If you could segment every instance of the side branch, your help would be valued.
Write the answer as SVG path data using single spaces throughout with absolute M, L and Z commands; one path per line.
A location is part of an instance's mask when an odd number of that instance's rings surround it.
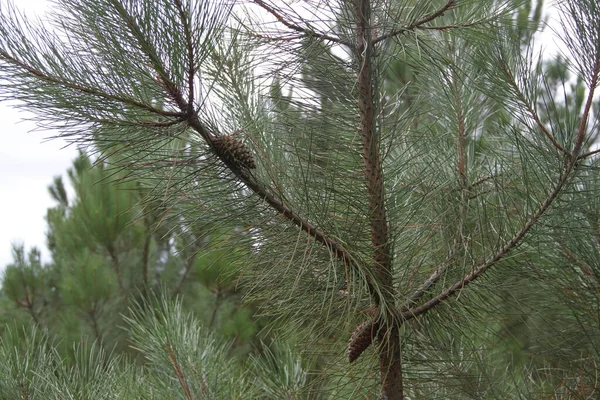
M 195 60 L 194 49 L 189 19 L 184 10 L 182 5 L 181 0 L 175 0 L 175 4 L 178 11 L 184 32 L 185 37 L 188 61 L 188 95 L 187 114 L 189 115 L 194 112 L 194 87 L 195 65 Z
M 419 306 L 410 308 L 403 308 L 398 311 L 398 317 L 404 321 L 414 318 L 430 310 L 453 295 L 458 293 L 461 289 L 479 277 L 489 268 L 505 257 L 512 249 L 516 247 L 525 236 L 540 218 L 549 208 L 553 202 L 558 196 L 572 173 L 577 167 L 577 161 L 584 141 L 586 137 L 586 130 L 587 124 L 590 114 L 596 87 L 598 84 L 600 76 L 600 52 L 595 59 L 592 77 L 591 76 L 590 88 L 581 121 L 578 127 L 577 135 L 574 142 L 572 155 L 567 155 L 567 163 L 561 174 L 555 187 L 517 234 L 506 243 L 504 247 L 497 252 L 491 259 L 476 267 L 472 272 L 432 299 Z M 435 279 L 435 272 L 430 279 Z M 505 65 L 501 67 L 505 70 Z
M 379 42 L 415 29 L 419 29 L 422 25 L 435 19 L 443 15 L 447 11 L 455 5 L 455 0 L 449 0 L 446 4 L 438 10 L 422 19 L 411 24 L 405 27 L 400 28 L 389 33 L 385 34 L 373 39 L 373 45 Z
M 337 242 L 320 230 L 313 224 L 298 215 L 270 192 L 261 186 L 248 172 L 229 162 L 223 154 L 214 151 L 221 160 L 246 186 L 263 199 L 274 209 L 280 213 L 331 251 L 337 259 L 352 267 L 359 269 L 357 264 L 346 250 Z M 157 58 L 154 54 L 130 16 L 122 9 L 123 18 L 129 23 L 132 32 L 148 53 L 148 56 L 165 88 L 173 100 L 187 117 L 186 122 L 201 135 L 206 142 L 215 150 L 213 142 L 215 137 L 203 124 L 195 113 L 189 111 L 193 106 L 194 101 L 192 88 L 195 57 L 189 31 L 184 32 L 188 43 L 188 67 L 190 91 L 191 97 L 185 101 L 179 88 L 164 74 L 161 66 L 154 63 Z M 180 0 L 176 0 L 182 21 L 188 21 L 182 6 Z M 260 0 L 255 0 L 260 6 L 269 7 Z
M 501 249 L 489 260 L 474 268 L 472 272 L 432 299 L 419 306 L 410 308 L 403 308 L 398 311 L 399 318 L 404 321 L 409 320 L 427 312 L 453 295 L 457 294 L 461 289 L 479 277 L 489 268 L 501 260 L 514 248 L 518 245 L 523 238 L 546 211 L 557 197 L 567 181 L 575 164 L 569 164 L 563 171 L 556 186 L 519 232 Z M 441 267 L 428 280 L 437 279 L 437 272 Z
M 587 123 L 590 113 L 594 98 L 595 90 L 598 84 L 600 71 L 600 51 L 596 55 L 594 62 L 594 66 L 591 79 L 589 86 L 589 91 L 581 121 L 579 125 L 577 135 L 573 149 L 573 157 L 577 158 L 580 152 L 586 135 Z
M 360 266 L 346 249 L 341 246 L 338 242 L 328 236 L 313 224 L 296 213 L 268 190 L 258 183 L 255 178 L 251 175 L 247 171 L 229 163 L 222 155 L 217 153 L 217 155 L 226 166 L 252 191 L 267 202 L 271 208 L 281 214 L 329 250 L 334 255 L 336 259 L 353 268 L 357 271 L 361 270 Z M 211 146 L 213 136 L 206 128 L 197 115 L 192 115 L 187 121 L 190 127 L 197 131 Z M 372 293 L 374 290 L 370 277 L 367 276 L 367 282 Z
M 262 0 L 252 0 L 255 4 L 262 8 L 277 19 L 281 23 L 287 27 L 293 30 L 301 33 L 305 36 L 311 37 L 319 39 L 323 39 L 331 42 L 341 44 L 350 47 L 352 47 L 350 43 L 345 41 L 338 37 L 331 36 L 323 33 L 317 32 L 290 22 L 282 15 L 276 10 L 272 7 L 267 4 Z
M 47 74 L 0 50 L 0 58 L 13 65 L 25 71 L 34 77 L 43 81 L 48 82 L 71 89 L 75 91 L 87 94 L 108 100 L 117 102 L 143 110 L 151 112 L 161 116 L 180 118 L 184 115 L 180 112 L 162 110 L 126 97 L 118 96 L 101 91 L 96 88 L 92 88 L 64 80 L 58 78 Z
M 186 380 L 171 344 L 167 341 L 166 345 L 168 356 L 174 371 L 185 394 L 187 400 L 194 400 L 189 386 Z
M 569 153 L 564 147 L 560 145 L 542 122 L 539 116 L 533 106 L 526 98 L 518 86 L 511 72 L 505 64 L 502 64 L 500 67 L 504 73 L 509 83 L 515 92 L 520 101 L 522 102 L 530 116 L 534 121 L 539 128 L 550 141 L 555 148 L 565 155 L 569 155 Z

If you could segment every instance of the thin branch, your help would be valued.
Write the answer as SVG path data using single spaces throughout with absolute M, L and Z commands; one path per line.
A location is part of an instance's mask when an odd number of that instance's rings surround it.
M 471 186 L 468 181 L 467 164 L 465 143 L 466 135 L 466 127 L 463 108 L 461 99 L 453 79 L 451 83 L 451 89 L 455 99 L 457 132 L 457 159 L 458 181 L 461 194 L 461 208 L 460 217 L 457 226 L 457 234 L 459 239 L 455 239 L 452 247 L 445 261 L 437 268 L 433 272 L 423 283 L 418 289 L 413 292 L 401 309 L 406 310 L 417 303 L 423 296 L 439 279 L 451 264 L 456 252 L 457 247 L 463 243 L 465 223 L 468 203 L 471 198 L 468 191 L 476 184 L 481 184 L 492 177 L 486 177 L 479 180 Z
M 486 182 L 492 179 L 500 176 L 502 174 L 494 174 L 492 175 L 491 175 L 480 178 L 472 184 L 471 183 L 470 188 L 473 188 Z
M 373 39 L 372 43 L 375 44 L 379 42 L 415 29 L 422 29 L 421 25 L 431 21 L 441 16 L 452 7 L 454 6 L 456 0 L 449 0 L 445 5 L 435 12 L 412 24 L 398 29 L 389 33 L 385 34 Z
M 467 165 L 465 144 L 466 138 L 466 129 L 463 111 L 462 102 L 457 88 L 453 85 L 452 90 L 456 101 L 457 135 L 457 165 L 459 176 L 459 184 L 461 189 L 463 200 L 466 198 L 466 193 L 468 190 Z
M 189 111 L 190 107 L 183 97 L 180 88 L 175 85 L 167 72 L 163 67 L 162 59 L 158 56 L 152 43 L 147 40 L 146 36 L 139 27 L 134 19 L 127 11 L 121 2 L 116 0 L 112 0 L 113 5 L 129 28 L 131 33 L 138 43 L 141 49 L 149 59 L 150 65 L 157 75 L 157 79 L 173 100 L 183 112 L 176 116 L 188 115 L 192 114 Z M 194 63 L 191 58 L 189 61 L 190 64 L 189 69 L 194 69 Z M 191 105 L 193 113 L 193 101 Z
M 194 400 L 193 396 L 192 396 L 190 388 L 185 379 L 185 377 L 178 362 L 175 354 L 169 342 L 167 342 L 166 347 L 167 347 L 168 355 L 176 375 L 185 394 L 187 400 Z
M 131 123 L 128 124 L 132 125 L 137 125 L 145 127 L 168 127 L 176 125 L 184 121 L 185 119 L 180 117 L 172 121 L 159 122 L 147 121 L 139 121 Z
M 453 295 L 457 294 L 460 290 L 483 274 L 489 268 L 505 257 L 512 249 L 516 247 L 538 220 L 548 209 L 552 203 L 558 196 L 575 166 L 573 163 L 568 163 L 560 176 L 556 186 L 536 211 L 525 224 L 520 231 L 507 242 L 491 259 L 474 268 L 472 272 L 467 275 L 434 298 L 419 306 L 403 310 L 399 310 L 398 314 L 400 319 L 405 321 L 416 317 L 430 310 Z
M 577 158 L 578 160 L 586 158 L 594 155 L 600 153 L 600 149 L 598 149 L 593 151 L 592 151 L 584 153 L 584 154 L 578 156 Z
M 145 297 L 149 286 L 149 279 L 148 275 L 149 265 L 149 258 L 150 246 L 152 237 L 152 233 L 147 233 L 145 237 L 144 242 L 142 253 L 142 267 L 143 287 L 143 291 Z M 147 223 L 147 229 L 151 229 L 150 228 Z
M 598 83 L 600 72 L 600 52 L 595 57 L 593 72 L 586 104 L 574 143 L 572 156 L 568 156 L 568 161 L 554 189 L 516 235 L 488 261 L 474 268 L 472 272 L 435 297 L 420 306 L 407 309 L 400 309 L 398 313 L 401 320 L 408 320 L 413 318 L 428 311 L 451 296 L 458 293 L 461 289 L 476 279 L 488 269 L 506 256 L 512 249 L 516 247 L 538 220 L 548 209 L 552 203 L 558 196 L 569 177 L 571 172 L 577 167 L 578 154 L 581 150 L 582 143 L 585 142 L 587 122 L 589 118 L 595 90 Z M 502 64 L 502 68 L 507 76 L 511 78 L 510 72 L 506 66 Z M 510 82 L 514 82 L 513 78 Z
M 64 80 L 48 75 L 18 59 L 11 56 L 7 53 L 0 50 L 0 58 L 26 71 L 30 74 L 41 80 L 63 86 L 74 90 L 80 92 L 88 94 L 109 100 L 118 102 L 163 116 L 168 117 L 181 117 L 183 113 L 158 109 L 146 104 L 138 102 L 129 98 L 123 97 L 102 92 L 95 88 L 91 88 Z
M 213 329 L 216 318 L 217 313 L 221 305 L 221 301 L 223 297 L 223 295 L 220 289 L 217 289 L 217 291 L 215 299 L 215 303 L 212 311 L 211 318 L 209 324 L 208 329 L 211 330 Z
M 584 110 L 578 129 L 578 131 L 573 150 L 573 157 L 578 158 L 579 152 L 580 152 L 585 138 L 587 126 L 587 122 L 589 118 L 590 113 L 592 104 L 594 99 L 595 89 L 598 84 L 600 69 L 600 50 L 596 55 L 594 62 L 594 66 L 592 74 L 592 78 L 589 87 L 589 91 Z
M 505 64 L 501 64 L 501 68 L 505 75 L 509 83 L 525 107 L 530 116 L 535 122 L 539 128 L 550 141 L 555 148 L 565 155 L 569 156 L 569 152 L 565 148 L 559 144 L 543 123 L 542 123 L 540 118 L 533 106 L 527 99 L 523 93 L 518 86 L 510 70 Z
M 458 24 L 443 25 L 435 26 L 418 26 L 413 29 L 426 30 L 430 30 L 443 31 L 453 29 L 463 28 L 467 28 L 475 26 L 483 23 L 487 20 L 478 20 L 473 22 Z
M 431 288 L 439 279 L 442 275 L 445 270 L 451 265 L 456 252 L 454 246 L 451 250 L 446 259 L 423 283 L 418 289 L 413 292 L 406 303 L 402 306 L 401 310 L 408 310 L 410 306 L 414 305 L 419 301 L 429 288 Z
M 191 269 L 194 264 L 198 251 L 199 250 L 195 247 L 193 250 L 192 254 L 188 257 L 186 259 L 184 272 L 180 278 L 180 279 L 175 289 L 172 294 L 172 298 L 176 298 L 178 296 L 181 289 L 188 276 Z
M 595 295 L 598 300 L 600 300 L 600 278 L 589 265 L 578 257 L 565 246 L 561 244 L 562 251 L 565 256 L 577 265 L 580 269 L 594 286 L 595 290 Z
M 128 297 L 125 290 L 121 273 L 120 268 L 120 262 L 115 250 L 112 244 L 109 244 L 106 249 L 110 257 L 111 261 L 117 280 L 120 291 L 123 297 Z
M 262 0 L 251 0 L 256 4 L 265 10 L 272 15 L 281 23 L 289 28 L 293 30 L 301 33 L 305 36 L 321 39 L 327 40 L 331 42 L 341 44 L 352 48 L 352 44 L 341 39 L 340 38 L 317 32 L 290 22 L 282 15 L 273 8 L 268 5 Z
M 187 50 L 188 60 L 188 101 L 187 114 L 192 114 L 194 111 L 194 101 L 195 97 L 194 92 L 195 60 L 194 49 L 189 21 L 189 19 L 184 10 L 182 5 L 181 0 L 175 0 L 175 4 L 178 11 L 184 32 Z
M 90 320 L 90 323 L 96 339 L 98 342 L 102 342 L 103 338 L 98 325 L 98 321 L 96 313 L 97 309 L 96 311 L 97 304 L 94 304 L 94 307 L 89 310 L 87 314 Z

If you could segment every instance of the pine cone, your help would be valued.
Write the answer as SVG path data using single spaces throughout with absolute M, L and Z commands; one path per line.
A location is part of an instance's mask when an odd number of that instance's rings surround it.
M 359 324 L 352 334 L 348 346 L 347 351 L 349 362 L 353 362 L 370 346 L 373 341 L 374 336 L 376 332 L 375 322 L 374 320 L 370 320 Z
M 220 136 L 214 137 L 212 142 L 217 153 L 226 161 L 233 164 L 238 167 L 244 167 L 250 169 L 257 168 L 251 151 L 246 147 L 242 141 L 233 135 L 224 135 Z

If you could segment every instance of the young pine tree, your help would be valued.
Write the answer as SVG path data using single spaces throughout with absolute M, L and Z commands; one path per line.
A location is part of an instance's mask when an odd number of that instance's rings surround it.
M 147 191 L 148 199 L 160 199 L 179 218 L 202 221 L 216 230 L 224 224 L 239 226 L 238 239 L 253 248 L 242 277 L 253 286 L 252 299 L 262 300 L 264 313 L 276 317 L 282 332 L 300 338 L 305 356 L 313 358 L 317 377 L 310 385 L 329 398 L 453 398 L 592 397 L 597 394 L 598 322 L 599 231 L 597 155 L 589 146 L 597 131 L 595 96 L 600 72 L 600 7 L 595 0 L 575 0 L 561 5 L 562 39 L 571 50 L 571 69 L 582 79 L 583 107 L 571 103 L 567 91 L 555 86 L 530 46 L 529 7 L 517 8 L 519 2 L 456 0 L 409 1 L 339 0 L 317 2 L 256 1 L 191 1 L 57 0 L 52 16 L 54 30 L 33 25 L 10 6 L 4 6 L 0 23 L 0 53 L 3 97 L 21 100 L 20 106 L 37 113 L 39 123 L 104 154 L 113 153 Z M 400 58 L 414 77 L 391 86 L 390 67 Z M 507 345 L 522 346 L 524 360 L 503 359 Z

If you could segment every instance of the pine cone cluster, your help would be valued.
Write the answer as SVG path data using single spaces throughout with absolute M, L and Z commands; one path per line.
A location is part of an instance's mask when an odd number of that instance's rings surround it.
M 359 324 L 352 334 L 348 344 L 347 353 L 349 362 L 353 362 L 370 346 L 373 341 L 373 338 L 376 332 L 375 321 L 370 320 Z
M 245 168 L 252 169 L 256 168 L 256 166 L 253 155 L 250 150 L 246 147 L 242 141 L 233 135 L 225 135 L 221 136 L 217 136 L 213 138 L 212 142 L 217 153 L 227 162 L 235 165 L 240 168 L 244 167 Z

